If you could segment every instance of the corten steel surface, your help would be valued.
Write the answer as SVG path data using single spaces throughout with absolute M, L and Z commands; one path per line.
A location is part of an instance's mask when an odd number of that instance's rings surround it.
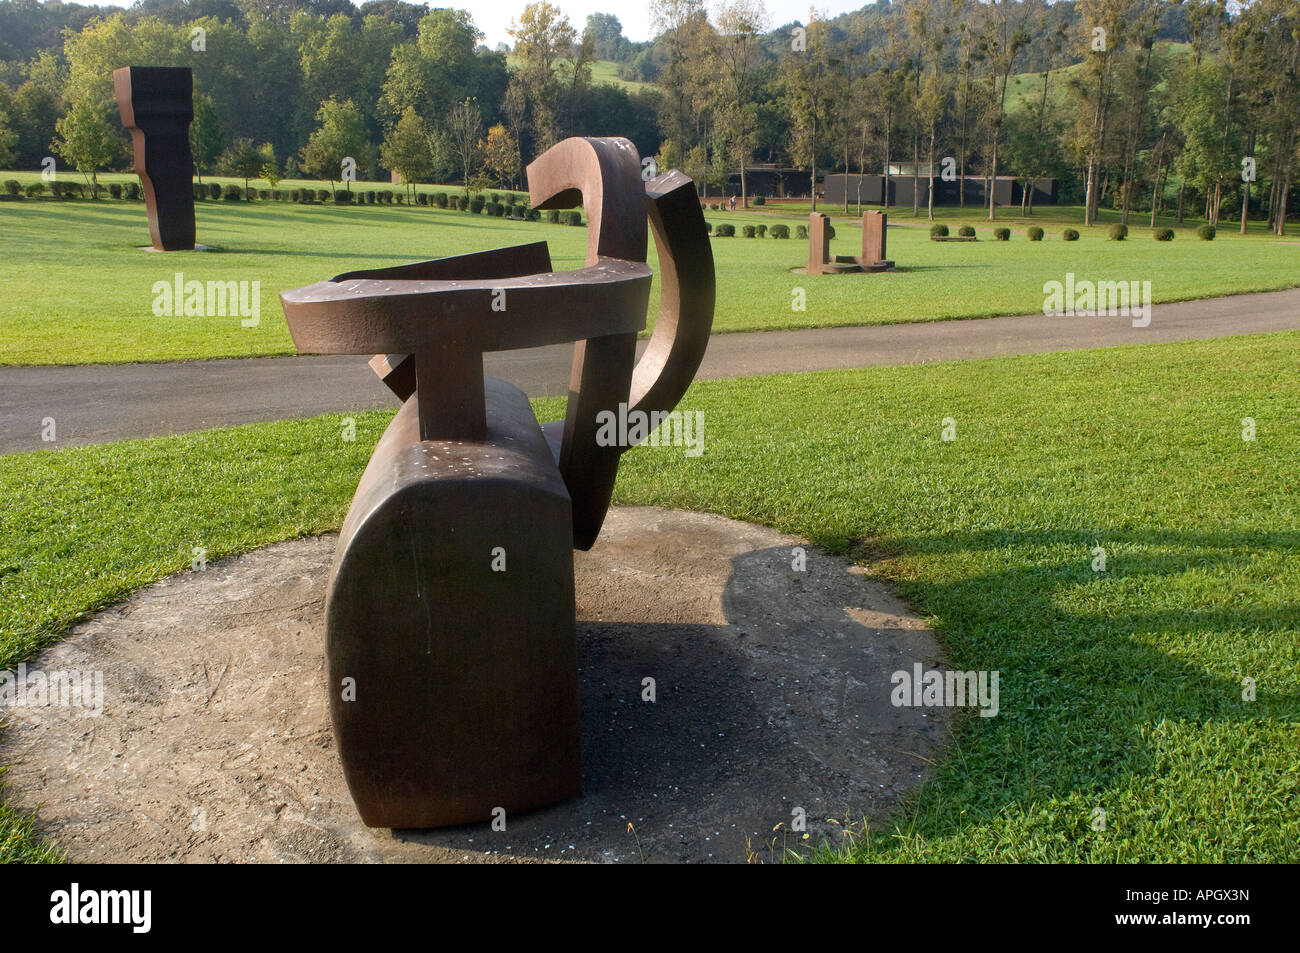
M 510 814 L 574 797 L 580 785 L 578 694 L 569 498 L 524 394 L 507 383 L 488 378 L 485 398 L 490 423 L 483 441 L 459 443 L 421 440 L 415 400 L 407 400 L 382 438 L 360 482 L 339 539 L 326 604 L 326 649 L 331 716 L 344 775 L 362 819 L 370 827 L 415 828 L 489 822 L 495 806 Z M 495 547 L 504 549 L 505 572 L 492 571 Z M 355 679 L 355 700 L 344 700 L 346 678 Z
M 691 381 L 707 345 L 714 304 L 713 264 L 707 232 L 691 181 L 676 171 L 642 184 L 639 157 L 626 139 L 571 139 L 547 151 L 528 168 L 533 198 L 538 209 L 583 203 L 589 226 L 586 268 L 554 274 L 544 242 L 346 275 L 281 294 L 293 341 L 303 353 L 372 353 L 371 367 L 405 403 L 379 443 L 361 481 L 339 538 L 326 606 L 331 712 L 346 778 L 362 817 L 370 826 L 421 827 L 488 821 L 493 807 L 521 811 L 577 795 L 579 766 L 572 548 L 593 545 L 607 509 L 622 448 L 597 443 L 597 414 L 623 403 L 645 411 L 671 411 Z M 483 375 L 483 352 L 575 341 L 567 419 L 539 427 L 521 391 Z M 647 222 L 653 230 L 662 268 L 661 310 L 650 345 L 634 370 L 636 333 L 645 326 L 649 287 Z
M 132 135 L 135 169 L 142 182 L 153 248 L 166 251 L 194 249 L 196 232 L 192 185 L 193 163 L 188 129 L 193 119 L 191 69 L 175 67 L 125 67 L 113 71 L 114 88 L 122 122 Z
M 874 264 L 887 258 L 886 249 L 886 237 L 887 217 L 885 213 L 876 211 L 867 211 L 863 213 L 862 226 L 862 255 L 859 263 L 866 265 Z
M 813 275 L 826 273 L 824 266 L 828 263 L 829 249 L 829 236 L 827 230 L 828 217 L 824 213 L 811 212 L 809 223 L 809 255 L 807 265 L 807 273 Z
M 890 271 L 895 263 L 887 258 L 887 214 L 879 211 L 865 211 L 862 218 L 862 254 L 857 260 L 863 271 L 870 272 Z

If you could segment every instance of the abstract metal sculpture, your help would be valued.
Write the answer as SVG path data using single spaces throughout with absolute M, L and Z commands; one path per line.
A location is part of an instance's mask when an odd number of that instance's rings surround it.
M 125 67 L 113 71 L 115 93 L 123 125 L 132 135 L 136 171 L 142 182 L 153 247 L 159 251 L 194 250 L 196 232 L 192 186 L 193 162 L 189 137 L 189 126 L 193 119 L 192 74 L 189 68 L 157 67 Z
M 497 806 L 514 813 L 563 800 L 579 794 L 579 733 L 572 547 L 591 548 L 607 511 L 623 446 L 603 445 L 596 420 L 606 410 L 670 411 L 688 388 L 707 346 L 714 308 L 714 271 L 707 231 L 692 182 L 676 170 L 642 183 L 639 157 L 629 140 L 575 138 L 558 143 L 527 167 L 534 208 L 584 207 L 589 224 L 586 267 L 553 273 L 545 242 L 355 273 L 281 294 L 294 345 L 303 353 L 375 353 L 370 364 L 403 403 L 367 465 L 341 532 L 327 595 L 326 620 L 331 713 L 343 769 L 363 821 L 372 827 L 429 827 L 486 821 Z M 566 419 L 539 426 L 522 391 L 483 374 L 483 352 L 575 341 Z M 659 320 L 646 352 L 635 362 L 636 333 L 644 327 L 652 273 L 646 263 L 647 223 L 654 233 L 662 270 Z
M 887 214 L 877 211 L 866 211 L 862 219 L 862 253 L 859 257 L 847 256 L 830 256 L 829 251 L 829 219 L 825 214 L 816 212 L 810 213 L 809 234 L 809 253 L 806 274 L 824 274 L 873 273 L 893 270 L 894 262 L 886 258 L 886 242 Z

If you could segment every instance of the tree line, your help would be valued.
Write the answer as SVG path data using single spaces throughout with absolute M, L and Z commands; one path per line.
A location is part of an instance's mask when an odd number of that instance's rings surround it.
M 1217 224 L 1225 213 L 1265 218 L 1279 234 L 1285 226 L 1300 127 L 1300 2 L 1284 0 L 882 0 L 847 15 L 773 26 L 761 0 L 653 0 L 654 41 L 633 44 L 613 14 L 594 14 L 580 31 L 548 0 L 528 4 L 511 27 L 512 47 L 489 50 L 467 12 L 385 0 L 356 7 L 346 0 L 145 0 L 126 12 L 22 0 L 0 1 L 0 164 L 32 169 L 51 149 L 90 173 L 123 161 L 126 154 L 111 95 L 111 70 L 120 64 L 187 65 L 195 69 L 195 171 L 339 178 L 348 159 L 363 178 L 394 170 L 404 178 L 519 187 L 528 160 L 567 135 L 626 135 L 663 168 L 679 167 L 704 187 L 734 188 L 748 205 L 748 171 L 756 162 L 806 169 L 809 195 L 826 170 L 861 176 L 904 166 L 913 180 L 927 179 L 931 218 L 935 178 L 1015 176 L 1023 184 L 1022 213 L 1032 214 L 1033 184 L 1055 179 L 1063 202 L 1083 205 L 1090 224 L 1104 205 L 1129 215 L 1190 212 Z M 593 82 L 593 66 L 607 59 L 639 87 Z M 984 188 L 990 220 L 998 214 L 996 189 Z M 927 189 L 912 189 L 915 214 Z

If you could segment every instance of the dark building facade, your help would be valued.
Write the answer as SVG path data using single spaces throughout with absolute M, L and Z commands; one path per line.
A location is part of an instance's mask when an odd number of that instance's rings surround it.
M 850 204 L 856 204 L 860 192 L 862 204 L 884 205 L 885 176 L 881 175 L 827 174 L 823 184 L 823 200 L 830 205 L 844 205 L 846 190 Z M 935 205 L 955 206 L 959 204 L 959 188 L 965 191 L 965 204 L 979 206 L 987 203 L 986 182 L 984 177 L 968 176 L 962 181 L 947 181 L 935 177 Z M 890 206 L 912 206 L 914 182 L 918 194 L 917 203 L 926 207 L 929 203 L 929 183 L 928 176 L 890 175 L 888 185 Z M 1024 190 L 1022 183 L 1013 177 L 998 176 L 995 181 L 995 198 L 998 206 L 1020 205 Z M 1057 200 L 1057 182 L 1053 180 L 1038 180 L 1034 186 L 1032 200 L 1034 205 L 1054 205 Z

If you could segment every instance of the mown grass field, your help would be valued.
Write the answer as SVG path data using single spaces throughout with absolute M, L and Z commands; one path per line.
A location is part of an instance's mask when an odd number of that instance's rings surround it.
M 220 251 L 152 254 L 137 249 L 149 240 L 142 202 L 26 199 L 0 205 L 0 365 L 148 361 L 293 353 L 277 294 L 341 272 L 540 240 L 548 241 L 556 269 L 580 268 L 585 251 L 586 228 L 513 221 L 427 207 L 300 205 L 284 202 L 199 202 L 197 212 L 199 241 Z M 1244 238 L 1225 228 L 1215 242 L 1198 242 L 1189 223 L 1171 244 L 1152 242 L 1149 231 L 1135 225 L 1129 242 L 1108 242 L 1104 225 L 1084 230 L 1080 242 L 1064 243 L 1054 219 L 1071 220 L 1073 209 L 1040 210 L 1031 222 L 1048 228 L 1046 241 L 1029 243 L 1022 222 L 1010 221 L 1012 241 L 994 242 L 989 226 L 977 223 L 981 242 L 931 243 L 924 227 L 890 228 L 888 250 L 900 271 L 878 276 L 800 276 L 789 271 L 807 260 L 806 241 L 740 237 L 744 225 L 806 222 L 806 210 L 707 211 L 708 222 L 735 224 L 738 236 L 713 241 L 718 287 L 715 330 L 719 332 L 892 323 L 1040 312 L 1044 283 L 1071 273 L 1094 280 L 1149 280 L 1157 302 L 1300 286 L 1300 246 L 1277 242 L 1260 227 Z M 154 316 L 154 282 L 172 280 L 178 271 L 191 280 L 260 282 L 261 324 L 245 328 L 238 317 Z M 860 226 L 838 218 L 832 254 L 860 254 Z M 975 221 L 979 210 L 945 210 L 941 221 Z M 795 310 L 797 287 L 805 290 L 805 310 Z
M 1300 373 L 1300 332 L 942 364 L 704 382 L 693 386 L 681 406 L 708 415 L 705 453 L 694 460 L 673 449 L 638 448 L 624 457 L 617 500 L 710 511 L 804 535 L 829 551 L 850 553 L 924 611 L 945 645 L 945 668 L 1001 672 L 1001 712 L 996 718 L 959 717 L 952 746 L 915 797 L 867 837 L 825 846 L 823 860 L 1130 862 L 1300 861 L 1300 613 L 1294 595 L 1300 585 L 1300 397 L 1292 383 Z M 339 415 L 0 458 L 0 668 L 11 667 L 88 613 L 189 564 L 193 546 L 205 546 L 209 561 L 278 540 L 337 528 L 388 413 L 359 415 L 356 442 L 343 442 Z M 0 859 L 42 859 L 41 847 L 13 813 L 0 813 Z M 558 415 L 559 400 L 538 402 L 542 419 Z M 1257 700 L 1243 701 L 1242 678 L 1255 679 Z M 956 440 L 940 439 L 945 417 L 956 421 Z M 1106 550 L 1106 571 L 1091 568 L 1098 545 Z M 1092 829 L 1097 807 L 1106 811 L 1106 831 Z M 1255 440 L 1242 440 L 1246 417 L 1255 420 Z M 774 821 L 787 810 L 773 791 Z

